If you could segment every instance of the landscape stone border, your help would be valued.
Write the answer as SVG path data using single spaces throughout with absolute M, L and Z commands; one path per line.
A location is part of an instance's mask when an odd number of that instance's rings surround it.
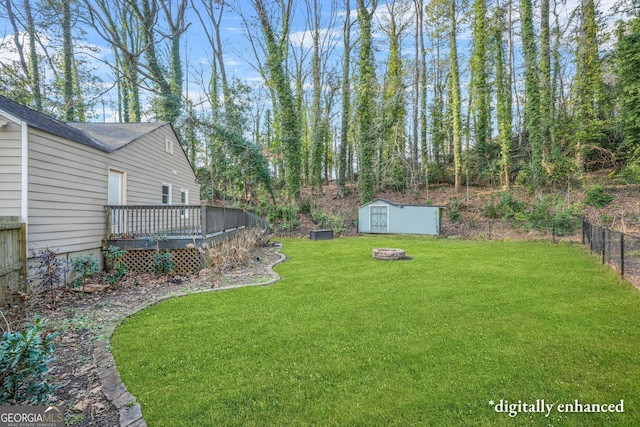
M 406 253 L 404 249 L 394 248 L 373 248 L 372 251 L 372 257 L 376 259 L 383 260 L 398 260 L 407 259 Z
M 135 397 L 131 395 L 122 381 L 118 371 L 112 354 L 110 350 L 109 341 L 118 326 L 127 318 L 140 311 L 169 298 L 180 297 L 200 293 L 221 291 L 249 286 L 268 286 L 282 279 L 272 268 L 286 259 L 285 255 L 275 251 L 279 258 L 267 265 L 267 269 L 273 277 L 270 281 L 263 282 L 222 286 L 217 288 L 200 290 L 189 292 L 177 292 L 153 299 L 137 306 L 127 311 L 120 317 L 111 321 L 101 330 L 100 337 L 105 337 L 104 339 L 96 340 L 93 353 L 94 359 L 98 368 L 98 375 L 102 383 L 104 396 L 119 410 L 119 417 L 120 427 L 147 427 L 141 408 Z M 275 249 L 280 249 L 281 245 L 274 244 Z

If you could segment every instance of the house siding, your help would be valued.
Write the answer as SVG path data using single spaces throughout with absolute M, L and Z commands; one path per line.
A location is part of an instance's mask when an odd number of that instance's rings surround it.
M 0 129 L 0 169 L 2 172 L 0 175 L 0 216 L 21 216 L 21 185 L 22 181 L 21 168 L 22 161 L 21 148 L 21 125 L 12 121 L 8 121 L 7 125 Z
M 96 149 L 61 138 L 39 130 L 30 128 L 29 133 L 29 230 L 28 245 L 31 252 L 50 248 L 62 253 L 97 251 L 106 232 L 104 208 L 106 198 L 107 178 L 105 171 L 107 162 L 105 153 Z
M 161 187 L 164 182 L 172 185 L 172 203 L 179 204 L 181 189 L 189 192 L 189 204 L 197 204 L 199 200 L 199 188 L 190 164 L 176 137 L 172 127 L 166 124 L 113 152 L 109 153 L 32 127 L 28 127 L 28 240 L 27 244 L 31 266 L 36 262 L 35 252 L 48 248 L 55 250 L 67 259 L 86 253 L 99 257 L 106 230 L 105 206 L 108 199 L 108 172 L 110 168 L 124 172 L 126 177 L 126 205 L 141 204 L 156 205 L 161 204 Z M 0 167 L 0 216 L 21 216 L 22 140 L 22 126 L 18 123 L 10 122 L 0 130 Z M 168 137 L 173 143 L 173 153 L 165 153 L 165 141 Z
M 110 154 L 108 167 L 126 173 L 126 205 L 158 205 L 162 203 L 162 184 L 171 184 L 171 196 L 172 204 L 180 204 L 180 190 L 184 189 L 189 191 L 189 204 L 199 204 L 199 186 L 196 181 L 192 168 L 170 125 L 166 125 L 146 134 L 134 142 Z M 168 137 L 173 143 L 173 153 L 166 153 L 165 148 L 165 141 Z

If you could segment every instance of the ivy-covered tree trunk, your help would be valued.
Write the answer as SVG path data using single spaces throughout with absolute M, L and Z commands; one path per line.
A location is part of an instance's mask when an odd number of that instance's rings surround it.
M 624 140 L 621 152 L 622 156 L 628 163 L 635 162 L 640 162 L 640 75 L 638 71 L 640 67 L 640 14 L 629 22 L 626 28 L 623 27 L 618 35 L 616 54 L 616 61 L 619 84 L 618 98 L 621 108 L 621 124 L 624 134 Z
M 360 150 L 359 179 L 358 183 L 360 192 L 361 203 L 365 204 L 373 200 L 375 189 L 374 160 L 377 138 L 375 130 L 375 72 L 372 33 L 372 18 L 376 8 L 377 0 L 372 1 L 368 10 L 364 0 L 357 0 L 358 21 L 360 29 L 360 47 L 358 64 L 359 76 L 358 86 L 356 90 L 357 103 L 356 116 L 356 121 L 358 140 L 358 145 Z
M 323 138 L 321 101 L 323 80 L 321 75 L 320 40 L 320 12 L 317 0 L 313 0 L 313 11 L 310 10 L 312 23 L 311 34 L 313 46 L 312 57 L 312 74 L 313 96 L 311 111 L 312 121 L 311 138 L 312 136 L 311 151 L 311 165 L 310 169 L 311 185 L 316 188 L 320 194 L 322 191 L 322 168 L 324 147 Z
M 404 168 L 405 164 L 407 114 L 405 100 L 404 74 L 400 41 L 406 24 L 399 22 L 401 15 L 407 12 L 399 2 L 391 1 L 387 3 L 388 16 L 386 32 L 389 38 L 389 55 L 387 67 L 383 109 L 384 115 L 380 166 L 387 165 L 387 169 L 381 171 L 381 178 L 397 189 L 405 188 Z
M 471 83 L 472 97 L 472 106 L 475 124 L 474 130 L 475 146 L 478 158 L 477 169 L 480 174 L 487 168 L 490 161 L 488 149 L 491 134 L 490 109 L 486 50 L 487 44 L 486 0 L 474 0 L 473 39 L 473 45 L 471 61 L 471 71 L 472 79 Z
M 575 82 L 577 103 L 576 107 L 577 115 L 577 128 L 575 134 L 576 141 L 575 146 L 575 162 L 579 170 L 584 170 L 585 145 L 598 145 L 602 135 L 601 108 L 603 104 L 604 86 L 598 46 L 598 28 L 596 20 L 596 8 L 593 0 L 581 0 L 581 9 L 580 36 L 577 50 L 576 73 Z
M 551 60 L 550 37 L 550 19 L 549 0 L 541 0 L 540 48 L 540 130 L 542 141 L 542 148 L 543 162 L 548 161 L 549 153 L 551 149 L 551 129 L 553 121 L 553 103 L 551 87 Z
M 424 26 L 424 2 L 419 0 L 416 7 L 420 9 L 418 13 L 419 33 L 418 39 L 419 43 L 420 63 L 420 104 L 419 108 L 420 126 L 420 136 L 421 158 L 423 163 L 426 186 L 427 198 L 428 200 L 429 186 L 429 163 L 430 157 L 427 136 L 427 94 L 428 90 L 427 75 L 427 52 L 425 47 Z
M 350 0 L 345 0 L 345 18 L 343 30 L 343 50 L 341 104 L 342 106 L 340 132 L 340 142 L 338 164 L 338 194 L 340 198 L 344 197 L 344 189 L 348 171 L 347 164 L 347 154 L 349 143 L 349 139 L 351 100 L 350 69 L 350 56 L 351 51 L 350 36 L 351 25 L 350 12 Z
M 459 69 L 457 51 L 457 30 L 455 1 L 451 1 L 449 9 L 450 31 L 449 37 L 450 45 L 450 56 L 449 60 L 450 74 L 451 111 L 452 133 L 452 139 L 454 163 L 454 174 L 455 192 L 461 191 L 462 155 L 461 151 L 462 137 L 461 106 L 460 83 Z
M 447 123 L 447 110 L 445 92 L 448 85 L 445 77 L 448 64 L 444 51 L 446 40 L 450 35 L 450 5 L 443 1 L 432 1 L 426 5 L 425 22 L 428 33 L 426 38 L 432 40 L 432 46 L 431 67 L 433 75 L 433 81 L 430 85 L 433 89 L 432 101 L 429 108 L 430 117 L 429 124 L 433 163 L 439 168 L 445 160 L 446 141 L 450 128 L 450 123 Z M 423 153 L 423 161 L 428 160 L 428 153 Z M 426 82 L 426 66 L 424 78 Z M 423 51 L 423 58 L 427 53 Z M 422 91 L 426 91 L 425 85 Z
M 270 23 L 262 0 L 253 0 L 265 39 L 267 51 L 267 59 L 266 64 L 269 72 L 270 82 L 277 97 L 279 111 L 277 118 L 280 122 L 280 133 L 283 146 L 285 162 L 285 181 L 288 195 L 296 200 L 300 197 L 301 183 L 301 137 L 299 117 L 295 107 L 294 100 L 289 80 L 285 71 L 285 62 L 281 44 L 278 43 Z
M 35 23 L 31 9 L 31 4 L 30 0 L 25 0 L 24 2 L 26 18 L 27 18 L 27 32 L 29 39 L 29 56 L 30 80 L 34 103 L 36 110 L 41 111 L 43 110 L 43 103 L 41 87 L 41 82 L 39 66 L 39 60 L 36 48 L 36 30 Z
M 63 97 L 65 104 L 64 108 L 66 121 L 71 122 L 76 120 L 73 78 L 73 68 L 72 64 L 73 58 L 73 52 L 71 28 L 71 17 L 70 0 L 61 0 L 62 14 L 63 49 Z
M 531 149 L 530 176 L 530 183 L 534 189 L 538 189 L 542 184 L 542 139 L 540 127 L 540 97 L 537 58 L 537 51 L 534 32 L 532 4 L 532 0 L 521 0 L 521 6 L 522 38 L 524 62 L 525 97 L 525 129 L 528 134 L 528 139 Z
M 497 20 L 493 33 L 494 37 L 493 44 L 495 51 L 496 85 L 497 97 L 496 95 L 497 106 L 498 136 L 500 147 L 500 174 L 502 186 L 507 191 L 510 186 L 510 174 L 511 166 L 510 155 L 512 136 L 512 114 L 511 79 L 508 73 L 508 67 L 505 62 L 505 58 L 503 37 L 506 30 L 505 26 L 504 9 L 498 7 Z

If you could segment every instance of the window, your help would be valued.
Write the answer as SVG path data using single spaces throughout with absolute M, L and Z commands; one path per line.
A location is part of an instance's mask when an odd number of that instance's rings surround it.
M 173 154 L 173 140 L 167 137 L 165 137 L 165 151 L 170 154 Z
M 160 202 L 164 205 L 168 205 L 172 203 L 171 200 L 171 185 L 169 184 L 162 184 L 162 202 Z
M 185 189 L 181 189 L 180 194 L 181 194 L 181 198 L 180 203 L 183 205 L 188 205 L 189 201 L 188 192 L 189 191 Z M 189 214 L 189 213 L 188 209 L 181 209 L 180 212 L 181 218 L 188 218 Z

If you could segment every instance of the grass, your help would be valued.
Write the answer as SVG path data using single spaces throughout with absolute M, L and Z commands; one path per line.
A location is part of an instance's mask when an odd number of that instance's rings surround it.
M 172 299 L 136 314 L 115 331 L 111 344 L 123 381 L 141 404 L 149 426 L 273 426 L 338 425 L 370 426 L 409 425 L 640 425 L 640 293 L 580 247 L 542 242 L 494 242 L 370 236 L 322 241 L 285 239 L 283 249 L 289 260 L 276 268 L 285 279 L 269 287 L 254 287 Z M 496 411 L 488 402 L 536 403 L 537 398 L 555 406 L 547 418 L 543 413 L 520 413 L 514 417 Z M 558 411 L 556 406 L 577 400 L 582 404 L 624 404 L 624 413 L 567 413 Z M 372 247 L 401 247 L 414 259 L 408 261 L 380 261 L 371 259 Z

